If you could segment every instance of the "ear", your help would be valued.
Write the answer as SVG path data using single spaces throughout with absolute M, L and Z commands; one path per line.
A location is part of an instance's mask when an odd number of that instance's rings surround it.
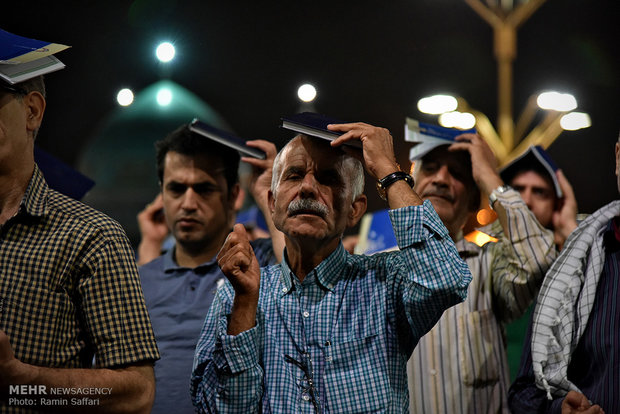
M 269 188 L 268 193 L 268 207 L 271 213 L 272 215 L 275 209 L 275 198 L 272 191 Z
M 620 143 L 618 142 L 616 142 L 616 176 L 620 176 L 620 157 L 617 156 L 620 155 Z
M 23 101 L 26 111 L 26 121 L 27 131 L 34 134 L 35 131 L 38 130 L 41 125 L 46 105 L 45 99 L 42 94 L 34 90 L 23 97 Z
M 365 194 L 361 194 L 357 199 L 352 202 L 351 209 L 347 221 L 347 227 L 352 227 L 356 225 L 365 213 L 367 209 L 367 198 Z
M 229 204 L 229 208 L 233 209 L 237 213 L 243 203 L 243 201 L 245 194 L 241 190 L 240 184 L 236 183 L 230 190 L 228 198 Z M 236 207 L 239 205 L 239 208 Z
M 240 211 L 243 206 L 246 194 L 245 189 L 241 188 L 239 184 L 237 184 L 238 190 L 234 203 L 233 207 L 236 212 Z

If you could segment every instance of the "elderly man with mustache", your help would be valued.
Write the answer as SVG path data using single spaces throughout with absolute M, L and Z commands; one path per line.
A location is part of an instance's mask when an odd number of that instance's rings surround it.
M 285 234 L 285 254 L 281 264 L 260 269 L 241 226 L 236 226 L 218 256 L 219 264 L 228 280 L 219 290 L 208 315 L 196 351 L 191 389 L 195 406 L 202 412 L 255 413 L 333 413 L 406 412 L 408 405 L 406 362 L 419 339 L 435 324 L 445 309 L 463 300 L 471 275 L 456 250 L 447 230 L 429 202 L 423 202 L 413 189 L 411 176 L 398 170 L 389 131 L 361 123 L 331 125 L 330 129 L 345 133 L 331 144 L 321 139 L 300 135 L 285 146 L 275 159 L 269 201 L 275 226 Z M 389 203 L 392 223 L 399 243 L 400 251 L 368 256 L 350 255 L 343 247 L 341 240 L 345 228 L 356 224 L 365 212 L 367 200 L 363 193 L 364 171 L 360 161 L 338 146 L 354 139 L 362 142 L 362 157 L 368 174 L 379 181 L 381 193 Z
M 427 153 L 420 153 L 414 166 L 415 190 L 422 198 L 431 202 L 456 244 L 457 249 L 468 265 L 473 277 L 465 301 L 447 310 L 433 329 L 421 339 L 408 364 L 411 413 L 509 413 L 506 399 L 509 385 L 509 376 L 504 337 L 504 324 L 522 315 L 535 297 L 541 285 L 545 272 L 556 257 L 553 233 L 540 225 L 517 191 L 505 185 L 496 171 L 496 162 L 493 154 L 485 141 L 475 134 L 464 134 L 456 138 L 456 142 L 437 146 Z M 477 209 L 480 201 L 480 193 L 489 194 L 490 205 L 497 212 L 498 220 L 487 230 L 498 239 L 481 247 L 463 239 L 463 229 L 470 214 Z

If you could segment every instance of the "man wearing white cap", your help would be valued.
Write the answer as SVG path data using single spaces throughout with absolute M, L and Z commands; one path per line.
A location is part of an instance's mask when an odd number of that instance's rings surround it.
M 522 315 L 537 294 L 545 272 L 556 256 L 552 233 L 540 224 L 516 191 L 506 185 L 497 172 L 495 158 L 485 141 L 475 133 L 468 133 L 446 140 L 436 140 L 421 146 L 422 151 L 413 150 L 410 158 L 416 162 L 414 169 L 415 190 L 424 200 L 430 200 L 455 242 L 457 249 L 468 265 L 473 276 L 466 301 L 448 309 L 433 329 L 420 340 L 408 363 L 410 402 L 410 413 L 509 413 L 506 398 L 509 382 L 509 376 L 504 339 L 504 324 Z M 497 213 L 499 219 L 492 228 L 499 241 L 480 247 L 463 239 L 463 228 L 470 214 L 478 208 L 481 192 L 490 195 L 490 205 Z

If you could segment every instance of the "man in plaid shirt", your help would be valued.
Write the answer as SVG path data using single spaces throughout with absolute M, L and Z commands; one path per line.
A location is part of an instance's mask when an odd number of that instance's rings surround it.
M 32 412 L 50 405 L 60 412 L 84 412 L 86 403 L 93 411 L 111 413 L 149 412 L 155 391 L 153 363 L 159 356 L 142 293 L 131 246 L 121 226 L 105 215 L 49 188 L 34 160 L 34 139 L 41 124 L 46 103 L 42 76 L 12 85 L 0 81 L 0 412 Z M 92 369 L 93 357 L 97 369 Z M 52 390 L 63 390 L 60 395 Z
M 445 309 L 463 300 L 471 277 L 466 265 L 459 257 L 447 231 L 429 202 L 423 202 L 413 190 L 411 176 L 400 171 L 394 157 L 391 135 L 388 130 L 361 123 L 331 125 L 329 129 L 344 133 L 331 143 L 303 135 L 296 137 L 275 158 L 269 202 L 276 227 L 284 233 L 286 246 L 283 263 L 260 270 L 242 226 L 236 225 L 218 256 L 218 262 L 228 280 L 218 292 L 206 319 L 196 351 L 191 388 L 195 406 L 203 412 L 254 413 L 329 413 L 406 412 L 408 405 L 406 362 L 419 338 L 432 327 Z M 341 238 L 346 227 L 354 226 L 365 212 L 367 200 L 362 192 L 364 171 L 361 163 L 347 151 L 335 147 L 358 139 L 363 145 L 362 157 L 368 173 L 379 182 L 380 194 L 387 199 L 400 251 L 368 256 L 349 255 L 343 248 Z

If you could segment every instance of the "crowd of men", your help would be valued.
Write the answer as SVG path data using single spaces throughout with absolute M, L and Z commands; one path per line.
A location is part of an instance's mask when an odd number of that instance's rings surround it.
M 161 196 L 139 215 L 144 238 L 138 252 L 144 264 L 137 268 L 134 251 L 120 225 L 105 215 L 50 188 L 33 157 L 35 139 L 46 108 L 44 80 L 39 76 L 14 85 L 0 80 L 0 412 L 85 412 L 83 407 L 50 390 L 81 390 L 91 397 L 93 412 L 361 413 L 580 413 L 617 412 L 620 406 L 619 357 L 620 205 L 615 201 L 577 224 L 577 206 L 571 186 L 561 172 L 550 172 L 524 158 L 500 173 L 493 153 L 482 137 L 468 132 L 417 155 L 412 177 L 396 163 L 391 133 L 386 129 L 360 122 L 328 125 L 341 136 L 331 142 L 304 134 L 297 135 L 279 151 L 268 141 L 251 141 L 247 144 L 263 151 L 266 159 L 249 158 L 194 133 L 184 124 L 155 144 Z M 399 249 L 373 255 L 350 254 L 341 243 L 345 230 L 356 226 L 367 210 L 364 176 L 374 181 L 387 206 Z M 238 172 L 240 160 L 253 166 L 250 192 L 266 219 L 270 238 L 255 239 L 234 219 L 242 203 Z M 505 324 L 522 316 L 536 302 L 518 380 L 510 386 L 505 343 Z M 485 230 L 498 241 L 479 246 L 462 238 L 468 216 L 478 208 L 483 193 L 499 219 Z M 620 192 L 620 140 L 615 146 L 617 185 Z M 171 237 L 171 244 L 160 254 L 166 237 Z

